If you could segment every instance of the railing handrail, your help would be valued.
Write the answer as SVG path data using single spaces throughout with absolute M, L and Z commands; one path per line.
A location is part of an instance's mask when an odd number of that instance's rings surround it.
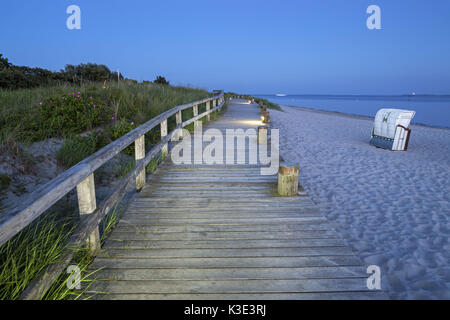
M 208 101 L 217 100 L 223 97 L 223 92 L 217 95 L 174 107 L 153 118 L 116 140 L 104 147 L 40 187 L 27 196 L 19 205 L 8 212 L 0 214 L 0 246 L 10 239 L 38 217 L 64 196 L 76 187 L 97 169 L 143 135 L 176 113 L 191 107 L 197 106 Z M 214 110 L 207 111 L 198 116 L 194 117 L 198 119 Z M 185 126 L 184 123 L 176 126 L 175 130 Z

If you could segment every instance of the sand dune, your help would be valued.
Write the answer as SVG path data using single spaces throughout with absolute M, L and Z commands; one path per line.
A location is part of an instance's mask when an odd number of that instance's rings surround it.
M 359 117 L 342 116 L 330 113 L 308 111 L 292 107 L 283 107 L 284 112 L 272 110 L 273 127 L 280 129 L 281 154 L 285 160 L 301 164 L 300 179 L 302 185 L 343 237 L 362 258 L 367 265 L 374 264 L 379 265 L 382 271 L 382 286 L 393 299 L 450 299 L 450 222 L 450 130 L 412 125 L 411 141 L 408 152 L 395 152 L 376 148 L 369 144 L 373 121 Z

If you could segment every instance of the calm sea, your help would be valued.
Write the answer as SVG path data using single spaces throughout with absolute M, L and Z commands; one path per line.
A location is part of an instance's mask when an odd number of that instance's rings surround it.
M 416 114 L 412 122 L 431 126 L 450 128 L 450 96 L 428 96 L 424 95 L 406 96 L 368 96 L 336 95 L 289 95 L 281 97 L 274 95 L 254 95 L 260 97 L 281 105 L 305 107 L 316 109 L 368 116 L 374 117 L 377 111 L 382 108 L 392 108 L 414 110 Z

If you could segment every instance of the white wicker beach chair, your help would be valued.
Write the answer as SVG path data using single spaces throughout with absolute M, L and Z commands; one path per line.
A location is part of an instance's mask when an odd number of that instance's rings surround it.
M 370 143 L 371 144 L 377 147 L 397 151 L 406 151 L 408 147 L 411 131 L 408 127 L 415 114 L 415 111 L 396 109 L 387 109 L 383 108 L 378 111 L 376 115 L 372 132 Z

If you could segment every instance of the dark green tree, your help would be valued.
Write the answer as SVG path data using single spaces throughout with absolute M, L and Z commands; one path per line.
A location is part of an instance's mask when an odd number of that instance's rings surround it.
M 169 83 L 163 76 L 159 76 L 159 74 L 154 81 L 154 83 L 159 84 L 165 85 L 169 85 Z

